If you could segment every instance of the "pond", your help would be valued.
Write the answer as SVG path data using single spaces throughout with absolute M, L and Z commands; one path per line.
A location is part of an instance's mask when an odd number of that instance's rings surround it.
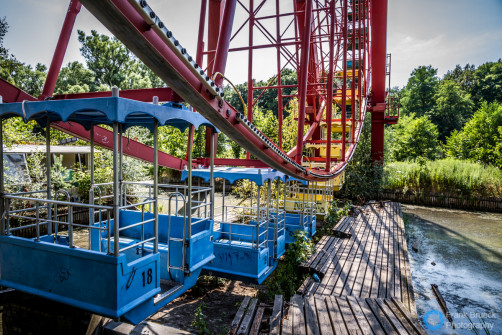
M 418 316 L 429 334 L 502 334 L 502 214 L 464 211 L 405 205 L 403 209 L 405 219 L 411 270 L 415 294 Z M 447 319 L 442 320 L 442 311 L 430 285 L 437 285 L 448 307 L 456 329 L 452 329 Z M 418 247 L 418 251 L 411 250 L 413 245 Z M 483 328 L 483 322 L 488 333 Z M 471 328 L 477 327 L 477 332 Z

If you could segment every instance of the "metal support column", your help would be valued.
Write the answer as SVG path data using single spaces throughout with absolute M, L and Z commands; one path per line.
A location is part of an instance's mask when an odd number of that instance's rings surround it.
M 214 220 L 215 212 L 214 214 L 214 209 L 215 203 L 214 205 L 215 197 L 215 192 L 214 169 L 214 162 L 216 154 L 216 148 L 217 134 L 212 128 L 211 130 L 211 134 L 210 157 L 210 190 L 211 188 L 210 195 L 210 216 L 211 220 Z
M 51 179 L 52 161 L 50 147 L 50 121 L 47 117 L 46 124 L 46 168 L 47 190 L 47 199 L 50 200 L 52 199 L 51 192 L 52 185 L 51 184 Z M 51 204 L 47 204 L 47 219 L 50 220 L 51 218 Z M 48 235 L 52 234 L 52 224 L 47 222 Z M 3 155 L 2 158 L 3 160 Z
M 193 127 L 189 127 L 188 156 L 188 179 L 187 200 L 188 230 L 188 238 L 191 238 L 191 227 L 192 221 L 191 223 L 192 211 L 192 165 L 193 145 L 193 141 L 189 140 L 193 138 L 193 131 L 194 131 Z
M 153 169 L 153 188 L 154 210 L 154 223 L 153 232 L 155 240 L 154 241 L 154 253 L 158 253 L 158 220 L 159 216 L 158 209 L 158 120 L 154 119 L 153 131 L 154 141 Z M 188 165 L 191 166 L 191 164 Z
M 298 118 L 298 128 L 296 152 L 296 157 L 295 159 L 298 164 L 302 164 L 303 148 L 303 143 L 305 117 L 307 98 L 307 86 L 308 80 L 309 60 L 311 36 L 312 14 L 312 0 L 306 0 L 305 11 L 305 16 L 301 46 L 301 51 L 300 68 L 298 88 L 299 94 L 298 101 L 299 105 L 298 109 L 299 113 Z
M 116 121 L 113 124 L 113 198 L 114 220 L 114 256 L 118 257 L 119 253 L 119 229 L 120 227 L 119 218 L 120 188 L 119 183 L 119 144 L 118 146 L 119 138 L 119 125 Z

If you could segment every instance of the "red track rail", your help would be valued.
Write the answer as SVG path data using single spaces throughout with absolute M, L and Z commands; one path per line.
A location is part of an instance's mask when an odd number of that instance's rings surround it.
M 202 0 L 197 55 L 193 59 L 144 0 L 81 0 L 82 4 L 147 65 L 168 84 L 172 91 L 164 90 L 158 94 L 170 95 L 171 100 L 182 99 L 191 105 L 224 133 L 246 150 L 265 164 L 295 177 L 312 180 L 323 180 L 337 176 L 351 159 L 358 142 L 365 114 L 370 83 L 373 93 L 371 110 L 377 123 L 385 100 L 381 101 L 380 92 L 385 89 L 386 0 L 372 0 L 370 5 L 368 0 L 293 0 L 286 9 L 280 0 L 263 0 L 256 4 L 251 0 L 246 5 L 240 0 Z M 248 50 L 248 91 L 261 90 L 260 96 L 267 90 L 275 89 L 278 93 L 279 143 L 273 143 L 252 124 L 252 107 L 259 100 L 248 94 L 248 115 L 244 116 L 224 101 L 220 77 L 213 82 L 208 74 L 224 72 L 229 52 Z M 329 152 L 331 143 L 338 143 L 335 139 L 321 140 L 319 124 L 326 106 L 328 124 L 333 118 L 331 104 L 340 100 L 342 131 L 342 158 L 338 161 L 327 154 L 325 168 L 307 169 L 301 166 L 302 149 L 305 142 L 325 141 Z M 277 55 L 277 74 L 275 84 L 270 83 L 265 87 L 253 87 L 253 53 L 266 48 L 275 48 Z M 283 98 L 299 98 L 299 128 L 297 146 L 287 154 L 282 151 Z M 81 4 L 76 0 L 71 0 L 70 5 L 50 71 L 44 90 L 44 96 L 51 96 L 55 82 L 67 44 L 68 31 L 72 28 Z M 288 66 L 297 69 L 298 85 L 281 85 L 281 71 Z M 233 46 L 232 41 L 246 24 L 248 27 L 248 46 Z M 353 135 L 349 138 L 345 132 L 348 99 L 351 99 Z M 377 124 L 372 139 L 373 146 L 378 150 L 383 148 L 378 141 L 383 142 L 383 125 Z M 248 18 L 242 23 L 234 23 L 236 8 L 247 10 Z M 89 135 L 73 127 L 59 125 L 59 129 L 83 138 Z M 166 159 L 172 160 L 168 167 L 181 168 L 186 162 L 167 155 Z M 208 11 L 208 49 L 204 51 L 204 23 Z M 138 100 L 149 101 L 142 90 L 128 93 Z M 226 161 L 234 164 L 260 165 L 249 159 Z M 264 34 L 268 42 L 254 44 L 254 34 Z M 275 14 L 261 14 L 268 4 L 275 4 Z M 275 20 L 275 32 L 269 32 L 265 20 Z M 283 94 L 283 88 L 297 88 L 293 94 Z M 64 95 L 55 98 L 76 98 L 90 95 Z M 139 147 L 130 152 L 131 156 L 143 159 L 137 151 Z M 303 135 L 303 123 L 310 125 L 310 129 Z M 201 68 L 205 54 L 207 61 L 206 71 Z M 352 63 L 351 76 L 347 75 L 349 59 Z M 371 22 L 372 46 L 368 35 Z M 292 21 L 284 29 L 284 19 Z M 232 26 L 238 27 L 232 34 Z M 4 84 L 0 91 L 4 95 Z

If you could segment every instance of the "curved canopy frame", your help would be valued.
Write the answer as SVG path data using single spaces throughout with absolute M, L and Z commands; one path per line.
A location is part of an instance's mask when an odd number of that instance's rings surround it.
M 262 187 L 267 181 L 277 180 L 276 179 L 284 181 L 290 177 L 283 173 L 273 169 L 246 168 L 226 167 L 221 167 L 217 168 L 214 168 L 214 178 L 222 178 L 232 184 L 239 180 L 249 180 Z M 192 172 L 192 176 L 201 178 L 206 182 L 210 182 L 210 169 L 194 169 Z M 181 181 L 188 179 L 188 173 L 187 169 L 182 171 Z
M 107 125 L 112 126 L 115 121 L 121 124 L 123 129 L 134 126 L 143 126 L 153 131 L 153 119 L 157 120 L 160 126 L 171 126 L 183 131 L 190 126 L 194 126 L 197 130 L 200 126 L 206 126 L 218 132 L 216 128 L 200 114 L 168 104 L 158 105 L 117 97 L 100 98 L 65 100 L 35 101 L 35 102 L 26 101 L 15 103 L 0 104 L 0 118 L 5 119 L 17 116 L 22 117 L 25 122 L 33 120 L 45 127 L 48 119 L 50 123 L 60 121 L 77 123 L 89 130 L 92 125 Z

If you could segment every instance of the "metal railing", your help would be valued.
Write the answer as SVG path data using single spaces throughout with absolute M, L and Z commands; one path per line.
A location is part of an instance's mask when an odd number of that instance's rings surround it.
M 215 208 L 215 224 L 221 232 L 228 235 L 229 245 L 232 245 L 232 242 L 241 241 L 249 241 L 254 249 L 262 249 L 267 247 L 269 222 L 265 208 L 261 208 L 230 205 L 224 205 Z M 232 232 L 232 227 L 251 227 L 251 234 Z M 229 231 L 221 231 L 222 227 L 224 224 L 228 225 Z M 263 236 L 263 241 L 259 241 Z
M 68 235 L 67 234 L 69 248 L 77 247 L 74 243 L 74 228 L 95 229 L 99 231 L 101 236 L 101 231 L 106 231 L 108 239 L 110 239 L 110 233 L 109 224 L 105 227 L 98 227 L 87 225 L 78 224 L 73 222 L 73 213 L 76 208 L 84 208 L 108 211 L 108 223 L 110 219 L 110 213 L 114 208 L 110 206 L 106 206 L 92 205 L 67 201 L 63 201 L 34 198 L 18 195 L 12 195 L 8 194 L 3 196 L 6 203 L 5 210 L 6 234 L 9 235 L 14 231 L 32 227 L 36 227 L 36 233 L 35 242 L 41 242 L 40 226 L 54 226 L 54 236 L 52 240 L 53 243 L 59 244 L 62 236 L 60 226 L 67 227 Z M 68 221 L 59 220 L 58 210 L 62 207 L 66 207 L 68 211 Z M 10 210 L 16 202 L 22 203 L 25 208 L 14 210 Z M 11 219 L 16 219 L 20 223 L 18 227 L 11 228 Z M 48 209 L 54 207 L 53 215 L 48 216 Z M 17 213 L 30 213 L 34 213 L 31 215 L 20 215 Z M 26 222 L 33 222 L 35 223 L 22 224 Z M 61 190 L 56 193 L 62 193 L 65 192 Z M 48 231 L 52 230 L 48 227 Z M 43 242 L 50 242 L 48 240 Z
M 113 236 L 111 230 L 111 221 L 113 217 L 113 206 L 102 205 L 103 197 L 101 193 L 100 185 L 94 185 L 90 192 L 90 204 L 71 202 L 70 194 L 65 190 L 58 190 L 54 195 L 54 200 L 29 197 L 31 195 L 45 192 L 41 191 L 22 192 L 4 195 L 5 209 L 3 216 L 5 220 L 5 229 L 6 235 L 25 229 L 35 227 L 36 231 L 35 242 L 52 242 L 56 244 L 67 244 L 71 248 L 86 248 L 91 250 L 91 230 L 98 230 L 98 251 L 102 253 L 102 238 L 107 239 L 107 253 L 116 256 L 120 253 L 135 247 L 141 247 L 144 252 L 144 244 L 155 241 L 156 236 L 144 240 L 144 225 L 154 221 L 154 219 L 144 220 L 145 206 L 155 203 L 154 199 L 149 199 L 142 202 L 121 206 L 118 210 L 126 210 L 132 208 L 142 208 L 142 221 L 127 226 L 114 228 Z M 142 225 L 142 235 L 140 241 L 134 244 L 121 248 L 116 252 L 111 252 L 111 241 L 119 243 L 120 232 Z M 83 224 L 75 223 L 73 217 L 76 209 L 90 210 L 89 224 Z M 87 230 L 87 248 L 82 243 L 76 246 L 75 239 L 76 230 Z M 47 227 L 47 235 L 53 238 L 44 239 L 40 232 L 40 227 Z M 95 205 L 94 190 L 98 190 L 99 196 L 97 200 L 101 203 Z M 62 210 L 65 210 L 66 221 L 60 219 Z M 18 223 L 16 227 L 11 227 L 11 222 L 14 218 Z M 64 196 L 66 201 L 57 200 L 59 196 Z M 55 227 L 52 235 L 52 227 Z M 98 218 L 96 226 L 96 215 Z

